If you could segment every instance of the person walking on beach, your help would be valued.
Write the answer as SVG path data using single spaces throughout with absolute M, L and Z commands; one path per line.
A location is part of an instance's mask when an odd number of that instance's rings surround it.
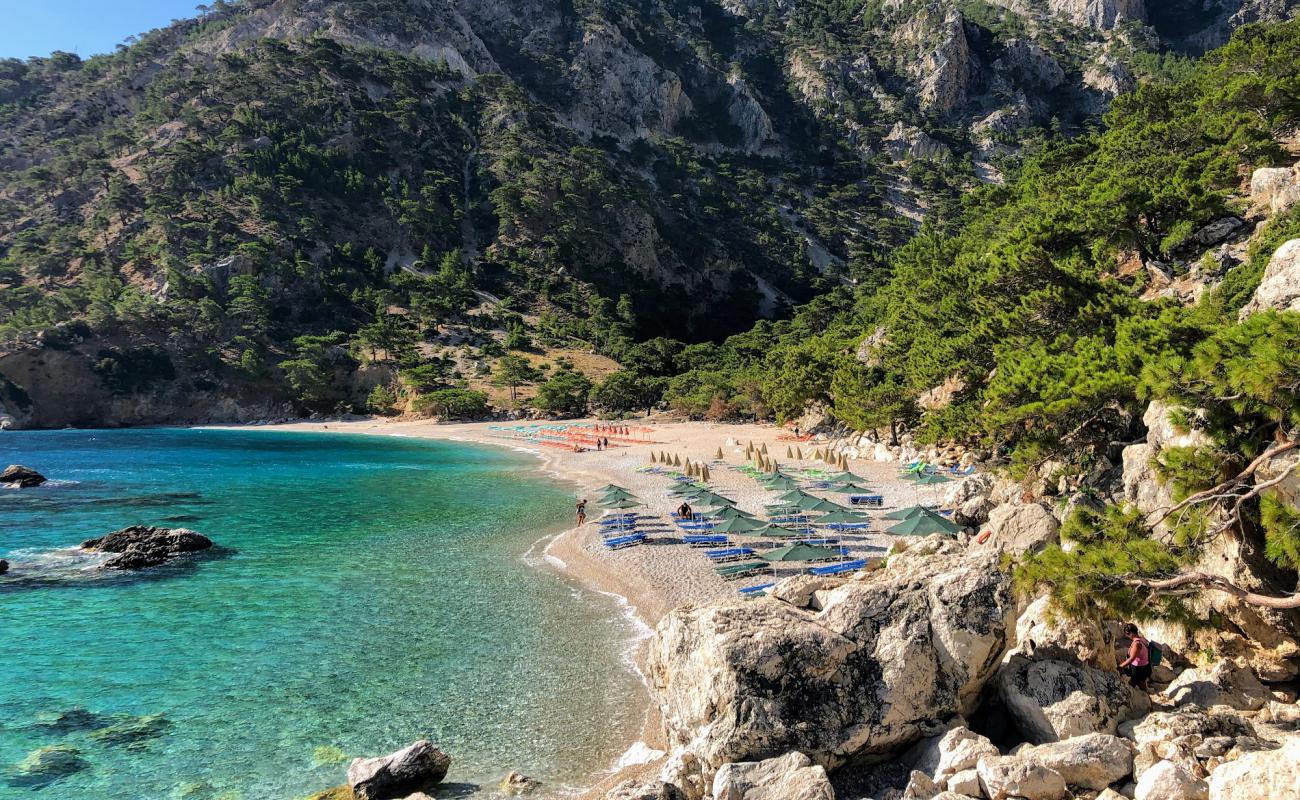
M 1150 661 L 1150 644 L 1148 640 L 1141 636 L 1136 625 L 1128 622 L 1124 627 L 1124 635 L 1130 642 L 1128 657 L 1119 666 L 1121 672 L 1128 676 L 1130 684 L 1134 687 L 1145 691 L 1149 690 L 1147 685 L 1152 673 L 1152 667 Z
M 579 501 L 576 505 L 576 510 L 577 524 L 581 525 L 585 524 L 586 518 L 586 508 L 587 500 L 584 498 Z

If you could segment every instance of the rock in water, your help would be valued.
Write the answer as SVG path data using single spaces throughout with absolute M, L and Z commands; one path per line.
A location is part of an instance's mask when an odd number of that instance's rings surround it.
M 160 565 L 186 554 L 211 548 L 213 543 L 207 537 L 192 530 L 180 528 L 174 529 L 137 525 L 119 530 L 100 538 L 88 540 L 81 544 L 82 550 L 118 554 L 101 565 L 105 569 L 131 570 Z
M 63 778 L 87 768 L 88 764 L 81 756 L 77 748 L 65 745 L 51 745 L 31 752 L 21 761 L 16 764 L 6 778 L 6 782 L 11 786 L 35 790 L 43 788 Z
M 10 566 L 8 561 L 4 559 L 0 559 L 0 575 L 6 574 L 8 571 Z
M 403 749 L 386 756 L 355 759 L 349 767 L 347 774 L 347 780 L 357 800 L 391 800 L 395 798 L 404 798 L 413 793 L 430 789 L 445 778 L 452 759 L 427 740 L 420 740 Z
M 22 465 L 9 465 L 0 475 L 0 484 L 18 488 L 31 488 L 39 486 L 47 481 L 46 477 L 35 470 Z
M 890 753 L 938 730 L 937 722 L 973 710 L 979 691 L 994 671 L 1008 643 L 1015 608 L 1009 575 L 1000 570 L 993 551 L 974 553 L 943 537 L 930 537 L 891 559 L 888 569 L 867 573 L 818 595 L 820 610 L 802 609 L 772 598 L 680 608 L 663 619 L 650 643 L 648 671 L 671 743 L 690 747 L 709 769 L 796 750 L 821 765 L 831 769 L 857 757 Z
M 1086 666 L 1055 660 L 1032 661 L 1021 656 L 1014 656 L 998 671 L 997 682 L 999 694 L 1017 728 L 1028 741 L 1039 744 L 1091 733 L 1114 734 L 1119 723 L 1147 711 L 1151 703 L 1146 695 L 1135 690 L 1117 673 L 1099 671 Z
M 520 796 L 532 794 L 542 786 L 541 782 L 517 771 L 513 771 L 501 780 L 499 788 L 502 794 L 508 796 Z

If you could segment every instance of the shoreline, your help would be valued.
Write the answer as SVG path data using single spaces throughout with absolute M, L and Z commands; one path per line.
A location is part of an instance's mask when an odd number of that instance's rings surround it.
M 761 445 L 784 467 L 834 469 L 812 459 L 813 442 L 798 445 L 809 451 L 804 459 L 780 458 L 793 443 L 778 438 L 787 432 L 775 425 L 754 423 L 728 424 L 701 422 L 648 423 L 634 420 L 623 424 L 642 430 L 651 443 L 630 443 L 605 450 L 577 452 L 547 447 L 503 435 L 500 423 L 438 423 L 428 420 L 361 419 L 192 426 L 198 428 L 356 434 L 424 439 L 501 447 L 537 457 L 541 471 L 573 487 L 575 498 L 586 496 L 597 486 L 615 482 L 643 499 L 651 509 L 665 515 L 677 502 L 670 494 L 671 480 L 638 470 L 648 465 L 651 452 L 664 452 L 711 464 L 712 484 L 747 511 L 760 512 L 768 494 L 756 482 L 727 467 L 742 463 L 745 442 Z M 540 536 L 529 553 L 542 543 L 539 561 L 587 590 L 608 596 L 643 632 L 628 650 L 628 667 L 645 689 L 636 699 L 644 715 L 639 740 L 619 743 L 622 754 L 615 763 L 591 776 L 592 784 L 573 795 L 580 800 L 600 800 L 609 789 L 628 778 L 645 778 L 657 774 L 666 757 L 666 745 L 644 667 L 645 645 L 661 618 L 678 606 L 736 597 L 739 585 L 720 580 L 699 552 L 683 546 L 648 545 L 616 551 L 605 550 L 594 521 Z M 934 495 L 898 478 L 897 464 L 854 459 L 849 468 L 894 501 L 887 507 L 934 500 Z M 892 538 L 875 533 L 862 537 L 854 557 L 882 555 Z M 630 764 L 621 763 L 637 751 L 653 757 Z

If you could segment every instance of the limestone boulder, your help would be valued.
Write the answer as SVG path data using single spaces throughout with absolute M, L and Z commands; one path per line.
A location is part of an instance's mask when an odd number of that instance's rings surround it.
M 703 766 L 693 752 L 687 749 L 678 749 L 670 755 L 660 773 L 660 780 L 675 785 L 682 793 L 686 800 L 704 800 L 709 796 L 710 784 L 703 772 Z
M 1191 705 L 1207 708 L 1218 706 L 1228 706 L 1235 709 L 1253 711 L 1263 708 L 1272 698 L 1270 691 L 1263 685 L 1249 667 L 1224 658 L 1209 667 L 1190 668 L 1177 675 L 1164 693 L 1176 706 Z
M 927 774 L 915 770 L 910 773 L 908 782 L 902 794 L 901 800 L 930 800 L 942 791 L 941 786 Z
M 981 535 L 984 542 L 975 546 L 996 551 L 1017 554 L 1029 552 L 1035 552 L 1059 541 L 1060 523 L 1045 505 L 1035 503 L 1022 504 L 1004 504 L 993 509 Z M 987 538 L 983 537 L 983 532 L 989 532 Z
M 1068 619 L 1053 611 L 1049 598 L 1044 596 L 1031 603 L 1019 617 L 1016 628 L 1018 646 L 1035 658 L 1049 658 L 1083 664 L 1101 670 L 1116 670 L 1115 643 L 1107 628 L 1093 621 Z
M 1131 774 L 1133 763 L 1133 746 L 1126 740 L 1109 734 L 1087 734 L 1059 741 L 1023 748 L 1016 750 L 1016 757 L 1037 762 L 1060 774 L 1068 785 L 1086 789 L 1101 790 Z
M 1000 569 L 994 552 L 972 552 L 943 536 L 919 541 L 891 559 L 889 569 L 862 574 L 838 587 L 818 593 L 820 609 L 802 609 L 769 597 L 751 601 L 725 601 L 676 609 L 662 620 L 648 645 L 647 672 L 672 746 L 690 746 L 708 770 L 733 762 L 760 760 L 774 753 L 801 752 L 830 769 L 853 759 L 891 753 L 937 731 L 938 721 L 971 710 L 1009 643 L 1015 606 L 1009 576 Z
M 977 797 L 982 796 L 983 791 L 980 783 L 977 769 L 967 769 L 954 774 L 948 779 L 946 791 L 960 795 Z
M 633 779 L 618 784 L 605 795 L 605 800 L 685 800 L 685 796 L 677 786 L 663 781 L 640 781 Z
M 1300 172 L 1295 168 L 1261 168 L 1254 171 L 1251 178 L 1250 191 L 1251 200 L 1254 205 L 1273 214 L 1282 213 L 1300 200 Z
M 1293 239 L 1284 243 L 1276 250 L 1271 258 L 1259 285 L 1250 299 L 1240 312 L 1242 319 L 1252 314 L 1269 309 L 1284 311 L 1300 311 L 1300 239 Z
M 1135 785 L 1134 800 L 1208 800 L 1209 792 L 1206 782 L 1184 767 L 1172 761 L 1161 761 L 1142 774 Z
M 975 768 L 981 758 L 1000 756 L 1000 750 L 987 738 L 961 726 L 918 744 L 911 754 L 911 763 L 915 769 L 933 777 L 937 784 L 943 785 L 956 773 Z
M 802 753 L 792 752 L 779 757 L 756 762 L 742 762 L 726 764 L 719 768 L 713 780 L 713 800 L 834 800 L 835 796 L 824 767 L 813 764 L 811 759 Z
M 1252 724 L 1247 720 L 1235 714 L 1209 711 L 1195 708 L 1188 708 L 1172 711 L 1153 712 L 1139 719 L 1123 723 L 1119 727 L 1118 734 L 1139 744 L 1164 742 L 1194 735 L 1202 740 L 1220 736 L 1235 737 L 1255 737 L 1256 732 Z
M 420 740 L 400 750 L 385 756 L 355 759 L 348 768 L 347 781 L 357 800 L 391 800 L 433 788 L 445 778 L 451 763 L 451 758 L 427 740 Z
M 1031 660 L 1022 656 L 1014 656 L 999 670 L 996 680 L 998 693 L 1014 724 L 1028 742 L 1044 743 L 1092 733 L 1113 734 L 1121 722 L 1145 713 L 1149 708 L 1150 701 L 1146 695 L 1133 689 L 1118 673 L 1101 671 L 1086 666 L 1053 659 Z
M 770 597 L 800 608 L 811 608 L 819 611 L 818 594 L 843 585 L 847 579 L 843 577 L 831 576 L 817 576 L 809 574 L 801 574 L 779 581 L 768 593 Z
M 1208 795 L 1210 800 L 1273 800 L 1277 798 L 1300 797 L 1300 736 L 1287 737 L 1280 749 L 1248 753 L 1215 769 L 1210 775 L 1208 781 Z
M 1014 756 L 984 757 L 976 767 L 983 795 L 991 800 L 1004 800 L 1008 798 L 1024 798 L 1028 800 L 1064 800 L 1070 796 L 1065 779 L 1058 773 L 1039 763 Z

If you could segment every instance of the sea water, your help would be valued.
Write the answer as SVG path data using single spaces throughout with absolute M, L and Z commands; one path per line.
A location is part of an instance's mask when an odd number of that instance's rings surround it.
M 421 737 L 434 741 L 454 758 L 443 797 L 489 797 L 502 775 L 516 768 L 561 793 L 614 761 L 640 725 L 637 679 L 624 663 L 634 629 L 610 598 L 583 591 L 543 563 L 537 541 L 567 521 L 572 493 L 543 476 L 532 456 L 483 447 L 391 437 L 247 430 L 116 430 L 0 433 L 0 464 L 25 463 L 53 479 L 41 488 L 0 491 L 0 556 L 14 563 L 10 575 L 0 577 L 0 798 L 293 800 L 342 782 L 349 758 L 391 752 Z M 133 523 L 192 528 L 220 546 L 209 555 L 139 573 L 105 575 L 67 547 Z

